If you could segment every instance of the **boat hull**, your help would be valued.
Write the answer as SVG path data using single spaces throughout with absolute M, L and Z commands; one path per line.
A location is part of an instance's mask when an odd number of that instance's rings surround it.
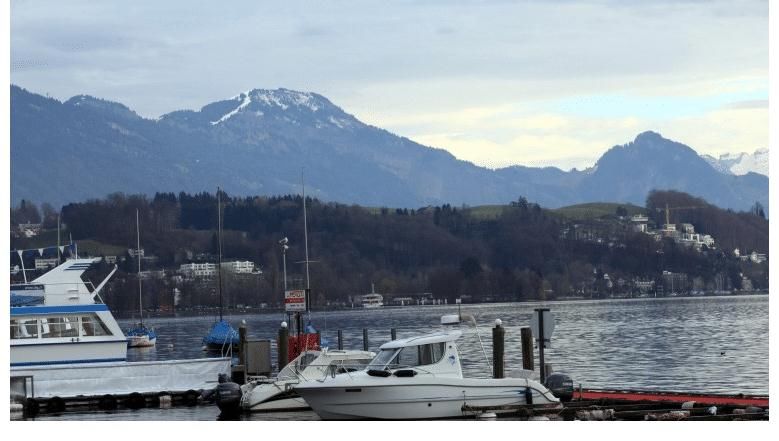
M 241 401 L 241 405 L 242 409 L 252 412 L 295 411 L 304 410 L 311 408 L 301 396 L 292 388 L 286 388 L 283 384 L 266 383 L 258 385 L 251 389 L 244 391 Z
M 151 347 L 156 345 L 156 337 L 151 338 L 147 335 L 142 335 L 138 336 L 127 336 L 127 346 L 130 348 Z
M 11 343 L 11 367 L 76 364 L 81 363 L 114 362 L 126 360 L 127 341 L 123 339 L 97 339 L 77 341 L 73 341 L 69 338 L 59 338 L 57 339 L 32 339 L 28 341 L 15 341 Z
M 407 420 L 422 419 L 441 419 L 460 418 L 470 416 L 463 411 L 463 406 L 502 406 L 530 404 L 527 398 L 528 388 L 532 396 L 532 405 L 558 407 L 560 402 L 541 386 L 525 379 L 448 379 L 444 382 L 421 379 L 401 378 L 378 378 L 373 381 L 357 382 L 326 386 L 327 382 L 316 384 L 312 382 L 301 383 L 296 389 L 311 407 L 321 418 L 337 420 L 372 419 Z
M 154 393 L 162 391 L 181 392 L 189 390 L 213 389 L 217 386 L 219 374 L 230 374 L 230 358 L 207 358 L 203 359 L 132 362 L 95 363 L 51 366 L 19 367 L 11 367 L 10 377 L 32 377 L 34 396 L 38 398 L 88 396 L 98 396 L 106 394 L 116 395 L 134 393 Z

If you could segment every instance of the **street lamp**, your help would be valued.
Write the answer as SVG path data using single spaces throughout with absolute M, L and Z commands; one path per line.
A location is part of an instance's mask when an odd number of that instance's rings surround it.
M 283 277 L 284 291 L 286 294 L 287 288 L 287 284 L 286 261 L 286 250 L 289 248 L 287 244 L 289 238 L 285 237 L 278 242 L 281 246 L 282 253 L 283 259 Z

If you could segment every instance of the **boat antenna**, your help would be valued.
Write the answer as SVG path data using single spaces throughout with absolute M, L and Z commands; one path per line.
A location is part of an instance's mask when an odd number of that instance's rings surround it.
M 310 288 L 309 262 L 309 258 L 307 236 L 307 218 L 306 205 L 305 186 L 303 170 L 301 170 L 302 193 L 303 201 L 304 228 L 304 235 L 305 255 L 306 277 L 306 289 L 309 290 Z
M 217 191 L 217 203 L 218 201 L 217 209 L 218 207 L 217 213 L 218 221 L 217 225 L 218 245 L 218 272 L 219 306 L 219 317 L 220 321 L 223 320 L 223 314 L 222 307 L 223 309 L 222 298 L 222 278 L 221 274 L 222 260 L 222 241 L 221 237 L 222 233 L 221 218 L 221 190 L 218 186 Z
M 141 327 L 143 324 L 143 319 L 142 296 L 142 290 L 141 267 L 140 239 L 139 228 L 139 211 L 140 210 L 136 209 L 136 226 L 137 240 L 136 257 L 138 264 L 138 277 L 139 299 L 139 305 L 140 321 Z
M 61 262 L 60 240 L 60 213 L 58 213 L 57 224 L 57 254 L 58 260 L 57 264 L 58 266 Z

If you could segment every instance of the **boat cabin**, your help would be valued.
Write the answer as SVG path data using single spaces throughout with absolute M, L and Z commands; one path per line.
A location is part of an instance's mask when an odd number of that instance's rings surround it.
M 462 374 L 459 354 L 455 342 L 461 335 L 461 331 L 452 331 L 396 340 L 386 343 L 380 347 L 380 351 L 367 367 L 368 371 L 388 371 L 412 368 L 420 374 L 425 373 L 441 376 L 451 376 L 461 378 Z

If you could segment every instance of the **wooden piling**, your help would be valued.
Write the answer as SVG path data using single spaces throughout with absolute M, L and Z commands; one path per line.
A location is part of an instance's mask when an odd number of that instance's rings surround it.
M 521 335 L 521 343 L 522 353 L 523 369 L 528 370 L 534 370 L 533 338 L 531 328 L 525 327 L 520 329 Z
M 338 330 L 337 332 L 338 348 L 339 350 L 343 350 L 343 332 L 342 330 Z
M 277 348 L 278 346 L 278 358 L 277 363 L 279 372 L 288 362 L 288 355 L 289 335 L 289 331 L 288 327 L 283 324 L 279 330 L 278 341 Z
M 492 330 L 493 346 L 493 378 L 504 378 L 504 345 L 505 331 L 498 319 L 496 325 Z
M 396 330 L 395 328 L 391 328 L 391 340 L 393 341 L 397 339 L 397 335 Z
M 364 351 L 368 351 L 369 349 L 368 330 L 367 328 L 363 328 L 363 349 Z

